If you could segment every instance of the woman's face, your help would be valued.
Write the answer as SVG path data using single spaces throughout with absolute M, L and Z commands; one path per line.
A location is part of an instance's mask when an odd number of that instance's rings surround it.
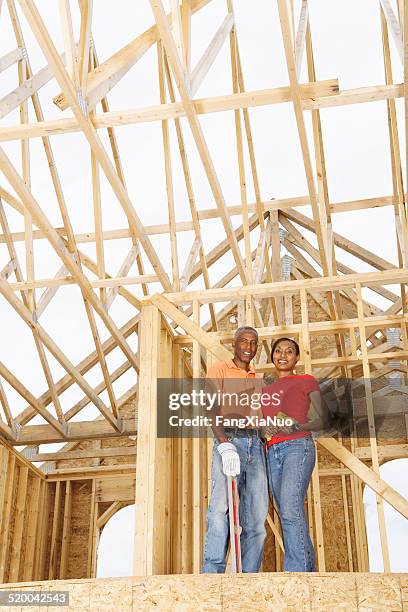
M 296 364 L 299 359 L 299 355 L 296 354 L 296 348 L 293 342 L 284 340 L 279 342 L 275 348 L 272 356 L 272 360 L 277 370 L 281 372 L 291 372 L 295 368 Z

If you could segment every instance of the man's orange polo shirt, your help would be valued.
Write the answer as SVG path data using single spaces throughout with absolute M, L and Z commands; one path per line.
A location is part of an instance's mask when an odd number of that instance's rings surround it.
M 210 367 L 207 372 L 207 378 L 217 379 L 232 378 L 255 378 L 256 374 L 251 365 L 248 371 L 242 369 L 237 366 L 231 358 L 229 360 L 222 362 L 217 363 Z
M 228 394 L 236 393 L 241 399 L 242 395 L 251 396 L 259 385 L 258 391 L 261 391 L 262 382 L 256 375 L 254 369 L 250 366 L 249 370 L 247 371 L 238 367 L 231 358 L 223 362 L 216 363 L 208 369 L 207 378 L 213 381 L 212 389 L 228 396 Z M 220 413 L 226 416 L 252 416 L 254 413 L 250 406 L 242 402 L 239 406 L 233 401 L 232 403 L 222 402 L 219 406 Z M 248 383 L 244 381 L 254 380 L 255 378 L 259 384 L 253 382 Z M 233 380 L 237 381 L 235 384 Z

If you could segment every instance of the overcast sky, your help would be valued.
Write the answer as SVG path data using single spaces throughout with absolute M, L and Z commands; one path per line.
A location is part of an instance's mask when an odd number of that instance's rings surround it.
M 392 187 L 386 106 L 384 102 L 321 110 L 330 198 L 331 203 L 392 194 Z M 378 2 L 371 0 L 332 2 L 325 0 L 309 0 L 311 24 L 318 80 L 338 78 L 341 89 L 383 84 L 384 76 Z M 294 115 L 291 103 L 250 109 L 262 199 L 293 197 L 307 195 L 307 189 Z M 143 223 L 147 225 L 168 222 L 160 122 L 122 127 L 116 130 L 129 194 Z M 267 0 L 234 1 L 240 48 L 247 91 L 288 85 L 288 80 L 276 4 Z M 89 148 L 82 134 L 70 134 L 51 138 L 74 232 L 94 231 Z M 93 37 L 101 63 L 153 23 L 149 0 L 116 0 L 114 11 L 110 2 L 95 2 Z M 61 287 L 40 322 L 75 364 L 94 349 L 79 291 L 74 286 Z M 27 328 L 5 301 L 0 300 L 2 327 L 0 358 L 36 396 L 47 388 L 32 338 Z M 333 215 L 333 229 L 392 262 L 397 264 L 393 207 L 380 209 Z M 200 118 L 228 206 L 240 202 L 233 112 L 204 115 Z M 156 50 L 153 46 L 109 95 L 111 111 L 147 106 L 159 103 Z M 30 141 L 32 191 L 51 221 L 57 226 L 62 225 L 40 139 Z M 213 0 L 192 21 L 192 67 L 196 63 L 226 14 L 226 0 Z M 228 45 L 226 43 L 197 94 L 197 98 L 232 93 Z M 214 208 L 215 204 L 185 120 L 183 126 L 198 209 Z M 189 220 L 190 216 L 173 126 L 171 126 L 172 162 L 177 221 Z M 126 217 L 101 172 L 104 229 L 126 228 Z M 34 244 L 36 278 L 52 277 L 62 265 L 44 239 Z M 36 0 L 37 5 L 59 51 L 63 47 L 56 2 Z M 105 253 L 108 273 L 115 274 L 131 246 L 130 239 L 105 242 Z M 72 116 L 70 109 L 62 113 L 51 101 L 60 89 L 54 80 L 41 90 L 40 95 L 46 120 Z M 0 26 L 0 57 L 16 47 L 8 19 L 7 6 L 3 4 Z M 215 220 L 201 223 L 206 252 L 224 238 L 221 221 Z M 34 73 L 47 63 L 22 16 L 27 46 Z M 151 240 L 167 270 L 171 274 L 169 236 L 153 236 Z M 133 308 L 119 296 L 110 311 L 116 323 L 123 324 L 134 314 Z M 17 69 L 11 68 L 0 75 L 0 98 L 18 85 Z M 177 236 L 181 271 L 194 238 L 191 231 Z M 234 264 L 230 253 L 209 270 L 214 283 Z M 83 395 L 75 385 L 60 397 L 65 411 Z M 114 384 L 116 395 L 121 394 L 134 384 L 134 376 L 130 371 Z M 5 386 L 14 414 L 26 407 L 24 402 L 5 382 Z M 360 272 L 371 268 L 342 251 L 338 259 Z M 14 141 L 3 146 L 17 167 L 21 168 L 19 144 Z M 23 231 L 22 217 L 5 205 L 12 231 Z M 104 571 L 113 572 L 125 550 L 115 537 L 117 555 L 112 555 Z M 402 82 L 402 69 L 391 39 L 395 82 Z M 120 351 L 115 349 L 107 359 L 111 371 L 125 360 Z M 0 121 L 0 127 L 18 124 L 19 115 L 17 110 Z M 85 376 L 92 386 L 102 379 L 99 368 L 95 368 Z M 88 420 L 98 415 L 97 410 L 89 405 L 77 418 Z M 56 380 L 65 373 L 49 354 L 51 369 Z M 401 142 L 403 138 L 403 102 L 397 101 Z M 0 268 L 9 261 L 5 246 L 0 244 Z M 75 2 L 71 2 L 75 28 L 78 33 L 79 17 Z M 95 247 L 85 243 L 81 249 L 95 258 Z M 126 509 L 112 519 L 112 524 L 120 518 L 123 534 Z M 18 243 L 20 262 L 24 271 L 24 244 Z M 254 202 L 253 185 L 248 178 L 249 201 Z M 259 234 L 254 231 L 251 246 L 256 245 Z M 5 179 L 0 174 L 0 185 L 10 189 Z M 241 223 L 240 216 L 233 217 L 234 228 Z M 306 113 L 307 127 L 310 135 L 310 113 Z M 102 339 L 109 334 L 99 325 Z M 141 295 L 140 287 L 131 287 L 136 295 Z M 395 551 L 407 536 L 395 542 Z M 104 143 L 108 147 L 107 135 L 100 133 Z M 304 63 L 301 80 L 307 80 Z M 248 158 L 246 153 L 246 171 L 250 177 Z M 146 273 L 153 271 L 146 259 Z M 128 275 L 138 274 L 134 266 Z M 300 212 L 311 214 L 308 206 Z M 202 287 L 200 278 L 193 286 Z M 314 236 L 304 233 L 315 244 Z M 43 422 L 39 416 L 32 423 Z M 404 528 L 398 522 L 398 533 Z M 397 524 L 392 516 L 390 524 Z

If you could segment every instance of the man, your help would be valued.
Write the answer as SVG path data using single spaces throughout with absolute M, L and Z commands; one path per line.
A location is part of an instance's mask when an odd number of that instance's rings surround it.
M 264 541 L 266 533 L 264 525 L 268 510 L 268 496 L 264 449 L 259 430 L 252 428 L 228 428 L 215 424 L 213 419 L 214 444 L 212 462 L 212 489 L 210 502 L 207 513 L 207 529 L 204 552 L 203 573 L 225 573 L 227 548 L 229 540 L 229 528 L 227 482 L 227 475 L 236 476 L 240 500 L 239 513 L 242 530 L 241 539 L 242 572 L 258 572 L 263 556 Z M 233 343 L 234 355 L 232 360 L 221 362 L 208 369 L 207 376 L 212 387 L 223 392 L 227 387 L 229 391 L 254 388 L 255 373 L 249 364 L 256 354 L 258 343 L 258 334 L 253 327 L 241 327 L 236 331 Z M 223 413 L 223 406 L 219 406 L 219 412 Z M 249 406 L 247 410 L 248 415 L 252 412 Z

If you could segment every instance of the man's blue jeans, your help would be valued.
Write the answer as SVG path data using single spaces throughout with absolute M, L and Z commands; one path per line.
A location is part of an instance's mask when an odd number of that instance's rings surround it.
M 268 498 L 266 469 L 264 447 L 263 443 L 259 436 L 250 433 L 245 436 L 231 437 L 231 442 L 236 446 L 240 459 L 240 474 L 236 477 L 240 499 L 239 510 L 240 524 L 242 528 L 241 543 L 242 568 L 243 572 L 258 572 L 263 556 L 264 541 L 266 533 L 264 524 L 267 516 L 268 508 Z M 227 479 L 222 470 L 222 459 L 217 450 L 218 441 L 214 439 L 214 444 L 212 460 L 212 488 L 211 497 L 207 513 L 207 531 L 205 540 L 204 557 L 202 573 L 224 573 L 226 565 L 226 556 L 229 539 L 229 525 L 227 483 Z
M 308 572 L 315 571 L 315 562 L 313 545 L 311 541 L 305 514 L 304 502 L 311 475 L 315 464 L 315 446 L 312 436 L 275 443 L 268 448 L 267 455 L 268 478 L 277 505 L 282 527 L 285 551 L 284 558 L 284 571 L 301 572 Z

